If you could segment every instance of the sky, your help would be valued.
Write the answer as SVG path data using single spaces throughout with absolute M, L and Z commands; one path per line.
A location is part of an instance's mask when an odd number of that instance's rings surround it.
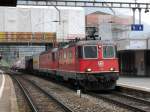
M 116 15 L 123 16 L 124 15 L 128 15 L 132 16 L 133 14 L 132 9 L 117 9 L 113 8 L 114 12 L 115 10 Z M 109 9 L 104 8 L 106 9 L 103 8 L 86 8 L 86 13 L 88 14 L 95 11 L 96 10 L 103 11 L 107 13 L 113 14 L 111 10 Z M 145 11 L 143 8 L 142 12 L 141 17 L 142 22 L 146 23 L 150 25 L 150 12 L 148 13 L 143 12 Z M 96 1 L 101 1 L 116 2 L 135 2 L 135 0 L 95 0 Z M 145 3 L 150 3 L 150 0 L 137 0 L 138 3 L 142 3 L 140 2 Z M 137 23 L 138 23 L 139 15 L 139 13 L 137 9 L 135 14 Z M 93 0 L 89 0 L 89 1 L 93 1 Z
M 150 3 L 150 0 L 74 0 L 75 1 L 101 1 L 106 2 L 104 1 L 111 2 L 135 2 L 135 1 L 139 3 Z M 124 15 L 128 15 L 132 16 L 133 15 L 132 10 L 133 9 L 119 9 L 113 8 L 113 10 L 114 10 L 116 15 L 123 16 Z M 86 14 L 87 14 L 97 11 L 102 11 L 108 13 L 113 14 L 111 10 L 108 8 L 85 8 L 86 10 L 85 9 Z M 150 12 L 148 13 L 144 13 L 145 10 L 143 8 L 142 12 L 142 16 L 141 19 L 142 17 L 142 22 L 146 23 L 150 25 L 150 20 L 149 22 L 150 18 Z M 136 19 L 138 24 L 138 20 L 139 18 L 138 15 L 139 17 L 138 11 L 137 9 L 136 12 Z M 72 0 L 70 0 L 72 1 L 74 1 Z

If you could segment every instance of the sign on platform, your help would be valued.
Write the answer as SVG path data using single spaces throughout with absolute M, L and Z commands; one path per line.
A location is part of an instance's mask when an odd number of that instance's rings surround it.
M 81 90 L 77 90 L 77 95 L 81 97 Z
M 131 31 L 143 31 L 143 24 L 132 24 L 131 27 Z

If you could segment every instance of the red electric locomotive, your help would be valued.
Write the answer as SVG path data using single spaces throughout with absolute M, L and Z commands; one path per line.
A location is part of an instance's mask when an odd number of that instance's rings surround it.
M 104 42 L 95 40 L 91 41 L 80 41 L 74 44 L 72 44 L 68 45 L 63 48 L 58 50 L 59 58 L 59 65 L 57 71 L 56 69 L 56 74 L 62 77 L 70 82 L 76 83 L 76 82 L 81 86 L 87 89 L 94 90 L 105 90 L 114 89 L 116 84 L 116 80 L 118 79 L 119 69 L 118 64 L 118 60 L 116 57 L 116 52 L 115 45 L 109 42 Z
M 40 54 L 39 59 L 39 68 L 40 72 L 41 70 L 51 74 L 51 76 L 58 77 L 62 77 L 60 78 L 69 82 L 69 83 L 78 84 L 82 87 L 89 90 L 109 90 L 114 89 L 116 84 L 116 80 L 118 79 L 119 69 L 118 64 L 118 60 L 116 57 L 116 52 L 115 45 L 112 43 L 108 42 L 104 42 L 96 40 L 92 40 L 88 41 L 81 41 L 67 45 L 65 47 L 57 49 L 56 48 Z

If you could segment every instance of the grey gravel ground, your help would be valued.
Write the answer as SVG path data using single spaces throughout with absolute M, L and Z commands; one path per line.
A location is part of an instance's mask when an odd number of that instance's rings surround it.
M 77 93 L 73 91 L 67 88 L 66 88 L 63 86 L 52 83 L 53 82 L 43 80 L 33 76 L 25 76 L 29 79 L 34 81 L 43 88 L 64 104 L 71 109 L 75 111 L 73 112 L 131 112 L 133 111 L 129 111 L 129 110 L 118 107 L 117 106 L 110 103 L 108 103 L 100 99 L 98 99 L 86 94 L 82 94 L 81 97 L 81 98 L 76 94 Z

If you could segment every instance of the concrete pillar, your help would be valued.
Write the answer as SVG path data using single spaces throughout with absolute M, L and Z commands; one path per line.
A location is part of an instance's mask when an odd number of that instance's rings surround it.
M 135 51 L 135 67 L 137 71 L 137 75 L 140 76 L 144 76 L 146 72 L 145 64 L 145 60 L 144 51 Z

